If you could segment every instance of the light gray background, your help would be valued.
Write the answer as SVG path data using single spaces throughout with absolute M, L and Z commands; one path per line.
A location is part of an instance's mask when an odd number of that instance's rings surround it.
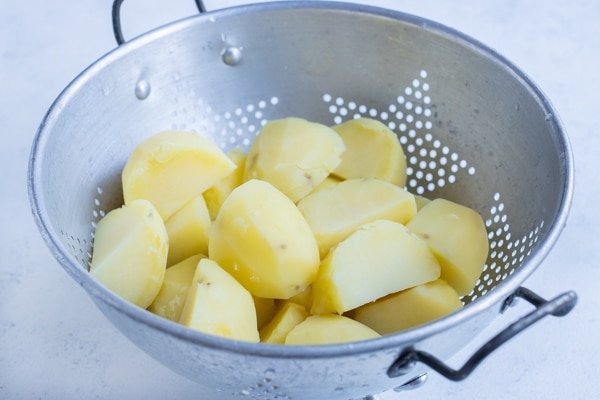
M 195 384 L 167 370 L 129 342 L 109 324 L 84 293 L 55 262 L 39 236 L 31 218 L 26 190 L 26 168 L 30 145 L 38 123 L 56 95 L 82 69 L 115 46 L 110 25 L 110 0 L 87 1 L 0 0 L 0 399 L 195 399 Z M 599 346 L 600 332 L 599 212 L 596 207 L 600 195 L 598 150 L 600 71 L 600 3 L 596 0 L 566 2 L 552 1 L 413 1 L 367 0 L 363 3 L 395 8 L 442 22 L 478 38 L 515 62 L 537 82 L 555 104 L 569 133 L 573 145 L 577 170 L 575 198 L 568 226 L 554 250 L 526 285 L 548 297 L 570 288 L 580 294 L 580 303 L 566 319 L 546 319 L 495 353 L 464 383 L 451 383 L 432 372 L 428 383 L 417 392 L 383 396 L 387 399 L 571 399 L 600 398 Z M 128 0 L 122 8 L 126 38 L 196 11 L 191 0 Z M 458 366 L 478 345 L 529 309 L 523 302 L 500 317 L 474 343 L 450 361 Z M 231 0 L 214 0 L 205 2 L 210 9 L 243 2 Z

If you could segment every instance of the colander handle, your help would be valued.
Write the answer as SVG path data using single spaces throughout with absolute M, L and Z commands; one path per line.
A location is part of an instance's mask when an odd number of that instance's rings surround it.
M 517 297 L 524 299 L 536 307 L 536 309 L 510 325 L 491 339 L 476 351 L 466 363 L 458 370 L 453 369 L 437 358 L 428 353 L 413 348 L 403 352 L 399 357 L 389 368 L 387 374 L 391 379 L 408 373 L 417 361 L 425 364 L 448 379 L 454 381 L 461 381 L 468 377 L 479 364 L 490 354 L 503 344 L 541 319 L 548 315 L 559 317 L 567 315 L 573 308 L 577 301 L 577 295 L 572 291 L 565 292 L 549 301 L 546 300 L 530 290 L 520 286 L 513 294 L 506 299 L 502 306 L 501 311 L 505 310 Z
M 119 46 L 125 43 L 124 37 L 123 37 L 121 25 L 120 12 L 121 6 L 124 0 L 114 0 L 112 7 L 112 22 L 113 30 L 116 41 Z M 194 0 L 198 9 L 201 14 L 207 11 L 204 5 L 202 0 Z

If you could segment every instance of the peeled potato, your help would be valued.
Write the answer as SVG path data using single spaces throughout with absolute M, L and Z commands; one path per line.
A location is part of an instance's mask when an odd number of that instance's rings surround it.
M 146 199 L 152 203 L 165 221 L 178 210 L 191 200 L 228 175 L 234 170 L 235 164 L 217 147 L 209 141 L 194 133 L 166 131 L 155 135 L 138 145 L 128 160 L 122 174 L 123 194 L 126 205 L 137 199 Z
M 217 183 L 202 194 L 206 202 L 212 220 L 216 219 L 216 217 L 221 206 L 225 200 L 233 190 L 243 182 L 244 168 L 246 156 L 240 149 L 236 148 L 228 153 L 229 158 L 235 163 L 236 167 L 232 173 Z
M 337 315 L 309 316 L 305 321 L 299 324 L 287 334 L 285 345 L 321 345 L 357 341 L 371 339 L 381 337 L 378 333 L 366 326 L 349 318 Z
M 470 208 L 442 199 L 436 199 L 422 208 L 407 226 L 411 231 L 426 242 L 442 267 L 441 278 L 453 287 L 460 296 L 468 294 L 481 274 L 488 254 L 488 241 L 486 229 L 481 216 Z
M 343 181 L 339 178 L 333 175 L 330 175 L 318 185 L 310 192 L 311 194 L 321 190 L 324 189 L 334 186 Z
M 191 287 L 195 271 L 200 260 L 206 256 L 199 254 L 188 258 L 170 267 L 166 271 L 162 285 L 158 294 L 148 309 L 150 311 L 165 318 L 175 322 L 179 321 L 182 309 L 190 287 Z
M 406 163 L 403 151 L 396 135 L 382 123 L 371 119 L 360 118 L 345 122 L 332 128 L 343 138 L 346 150 L 342 156 L 342 161 L 335 170 L 334 174 L 345 179 L 362 178 L 374 178 L 386 181 L 402 187 L 406 184 Z
M 424 206 L 431 202 L 431 200 L 425 197 L 418 195 L 414 195 L 417 208 L 417 211 L 421 210 Z
M 342 313 L 390 294 L 437 279 L 440 274 L 440 266 L 424 242 L 412 234 L 402 224 L 381 220 L 363 226 L 332 250 L 322 263 L 317 280 L 313 283 L 313 303 L 311 311 L 314 314 Z
M 289 301 L 282 305 L 282 306 L 273 319 L 273 320 L 262 329 L 260 331 L 261 342 L 273 344 L 284 344 L 288 334 L 293 328 L 306 319 L 308 314 L 304 307 Z
M 151 304 L 161 288 L 166 268 L 168 245 L 167 233 L 163 222 L 157 210 L 148 200 L 136 200 L 123 207 L 109 212 L 97 225 L 95 233 L 94 248 L 90 269 L 90 273 L 111 290 L 125 299 L 143 308 L 147 307 Z
M 290 298 L 287 301 L 303 306 L 309 312 L 312 306 L 312 286 L 309 286 L 302 292 Z
M 269 182 L 295 202 L 307 195 L 327 177 L 340 163 L 342 154 L 345 148 L 342 140 L 336 132 L 327 126 L 297 118 L 285 118 L 267 123 L 255 140 L 248 154 L 245 167 L 245 180 L 256 179 L 264 180 Z
M 366 304 L 354 311 L 353 318 L 383 335 L 401 331 L 438 319 L 462 308 L 462 304 L 458 295 L 454 289 L 442 280 L 436 280 L 388 296 L 373 303 Z
M 262 298 L 254 296 L 253 295 L 253 299 L 256 311 L 257 317 L 257 326 L 259 330 L 272 320 L 277 310 L 277 307 L 274 299 Z
M 249 292 L 230 275 L 221 268 L 214 261 L 207 259 L 202 259 L 198 265 L 180 317 L 180 323 L 199 331 L 213 335 L 251 342 L 259 342 L 259 335 L 257 327 L 256 312 L 252 297 Z
M 211 225 L 211 221 L 206 204 L 201 195 L 193 199 L 169 218 L 165 223 L 166 228 L 169 240 L 169 248 L 167 266 L 173 265 L 193 255 L 201 253 L 205 255 L 208 251 L 208 238 Z
M 223 204 L 211 231 L 209 243 L 209 256 L 216 261 L 254 295 L 258 297 L 286 299 L 304 291 L 315 279 L 319 268 L 319 257 L 317 244 L 308 224 L 293 202 L 269 183 L 257 180 L 251 180 L 234 189 Z
M 397 186 L 380 180 L 372 179 L 353 179 L 344 181 L 334 186 L 311 194 L 302 199 L 298 204 L 298 208 L 307 220 L 317 240 L 321 257 L 325 257 L 331 248 L 344 239 L 361 226 L 367 223 L 382 219 L 403 223 L 408 222 L 416 213 L 416 203 L 413 195 Z

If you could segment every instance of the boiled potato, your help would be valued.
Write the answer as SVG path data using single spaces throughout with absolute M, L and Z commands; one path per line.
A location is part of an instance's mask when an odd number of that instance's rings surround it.
M 161 288 L 166 268 L 168 245 L 168 236 L 163 222 L 156 208 L 148 200 L 134 200 L 127 205 L 109 212 L 97 225 L 95 233 L 94 248 L 90 269 L 91 274 L 115 293 L 127 300 L 143 308 L 147 307 L 151 304 Z
M 373 303 L 365 304 L 354 311 L 353 318 L 376 331 L 382 335 L 389 334 L 411 328 L 437 319 L 452 313 L 462 308 L 462 304 L 456 291 L 444 281 L 440 279 L 387 296 Z
M 294 303 L 287 301 L 280 309 L 270 323 L 260 330 L 260 334 L 261 342 L 273 344 L 284 344 L 288 333 L 296 326 L 307 318 L 308 314 L 304 307 Z
M 344 179 L 361 178 L 376 178 L 403 187 L 406 180 L 406 163 L 403 151 L 396 135 L 382 123 L 373 119 L 360 118 L 347 121 L 332 128 L 340 135 L 346 147 L 346 151 L 342 154 L 342 161 L 335 170 L 334 174 Z
M 347 237 L 362 225 L 381 219 L 404 223 L 408 222 L 417 212 L 414 196 L 396 185 L 376 179 L 351 179 L 309 195 L 298 203 L 298 208 L 310 226 L 317 240 L 321 258 L 325 257 L 331 248 Z
M 254 296 L 253 295 L 253 299 L 256 311 L 257 317 L 257 326 L 259 330 L 272 320 L 275 315 L 277 310 L 277 306 L 274 299 L 262 298 Z
M 484 222 L 478 213 L 469 208 L 444 199 L 436 199 L 422 208 L 407 226 L 409 230 L 426 242 L 442 267 L 441 278 L 453 287 L 460 296 L 468 294 L 481 274 L 488 254 L 488 240 Z
M 229 175 L 214 185 L 206 191 L 203 194 L 205 200 L 212 220 L 216 219 L 219 210 L 222 204 L 232 191 L 243 182 L 244 168 L 246 156 L 241 149 L 236 148 L 228 153 L 229 158 L 235 163 L 236 167 L 234 171 Z
M 319 316 L 311 316 L 291 330 L 288 334 L 285 341 L 285 345 L 322 345 L 357 341 L 371 339 L 381 337 L 378 333 L 366 326 L 349 318 L 337 315 L 323 315 Z
M 425 197 L 418 195 L 414 195 L 417 208 L 417 211 L 421 210 L 424 206 L 431 202 L 431 200 Z
M 201 253 L 205 255 L 208 251 L 208 238 L 211 225 L 211 221 L 207 207 L 203 197 L 201 195 L 194 198 L 174 214 L 164 223 L 168 234 L 169 242 L 169 248 L 167 265 L 171 266 L 193 255 Z
M 162 285 L 158 294 L 148 309 L 150 311 L 165 318 L 175 322 L 179 321 L 182 309 L 190 287 L 191 287 L 195 271 L 200 260 L 207 257 L 200 254 L 188 258 L 170 267 L 166 271 Z
M 295 202 L 307 195 L 317 186 L 342 162 L 340 157 L 345 148 L 342 140 L 336 132 L 327 126 L 297 118 L 287 118 L 269 122 L 263 128 L 253 144 L 248 154 L 245 167 L 245 180 L 256 179 L 264 180 L 269 182 Z
M 313 189 L 310 193 L 314 193 L 323 189 L 331 187 L 336 185 L 341 182 L 343 180 L 333 175 L 329 175 L 329 176 Z
M 269 298 L 286 299 L 302 292 L 316 277 L 319 266 L 319 256 L 317 244 L 308 224 L 293 202 L 268 182 L 257 180 L 251 180 L 234 189 L 223 204 L 211 231 L 209 243 L 209 257 L 217 262 L 255 296 Z
M 309 312 L 312 306 L 312 286 L 309 286 L 302 292 L 290 298 L 287 301 L 303 306 Z
M 235 164 L 217 147 L 209 141 L 194 133 L 166 131 L 155 135 L 138 145 L 128 160 L 122 173 L 122 182 L 125 205 L 137 199 L 146 199 L 152 203 L 165 221 L 178 210 L 191 200 L 228 175 L 235 169 Z
M 187 296 L 180 318 L 180 323 L 199 331 L 210 334 L 250 342 L 259 342 L 256 314 L 253 299 L 249 292 L 215 262 L 205 258 L 200 261 L 196 269 L 192 284 Z
M 409 232 L 404 225 L 394 222 L 381 220 L 363 226 L 332 250 L 322 262 L 317 279 L 313 285 L 313 303 L 311 311 L 314 314 L 342 313 L 390 294 L 437 279 L 440 275 L 440 266 L 424 242 Z

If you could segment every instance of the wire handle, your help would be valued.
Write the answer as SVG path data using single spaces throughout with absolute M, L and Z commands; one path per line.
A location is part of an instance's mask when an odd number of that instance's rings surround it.
M 577 295 L 572 291 L 565 292 L 551 300 L 547 301 L 529 289 L 520 287 L 504 301 L 501 311 L 504 311 L 517 297 L 522 298 L 536 307 L 536 309 L 510 325 L 491 339 L 476 351 L 466 363 L 458 370 L 453 369 L 437 358 L 430 354 L 413 348 L 403 352 L 389 368 L 387 374 L 391 379 L 405 374 L 418 362 L 425 364 L 448 379 L 454 381 L 461 381 L 468 377 L 479 364 L 490 354 L 503 344 L 541 319 L 548 315 L 559 317 L 567 315 L 577 303 Z
M 124 0 L 114 0 L 112 7 L 112 21 L 113 31 L 116 41 L 119 46 L 125 43 L 125 40 L 122 33 L 120 13 L 121 6 Z M 203 0 L 194 0 L 197 7 L 200 13 L 205 13 L 206 9 L 203 3 Z

